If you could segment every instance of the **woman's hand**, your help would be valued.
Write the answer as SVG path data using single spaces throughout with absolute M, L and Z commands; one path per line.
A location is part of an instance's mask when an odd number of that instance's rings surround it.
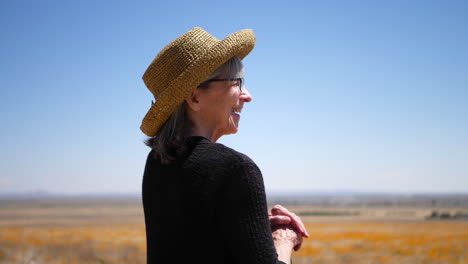
M 291 219 L 289 216 L 279 215 L 275 215 L 269 214 L 269 220 L 272 227 L 278 225 L 287 225 L 291 223 Z
M 276 225 L 272 227 L 272 235 L 275 247 L 278 254 L 278 259 L 288 264 L 290 263 L 291 254 L 294 247 L 295 251 L 302 243 L 302 236 L 293 226 L 289 224 L 290 225 Z
M 296 247 L 302 243 L 302 235 L 291 225 L 277 225 L 272 228 L 272 235 L 275 243 L 287 243 L 292 245 L 292 247 Z
M 270 222 L 272 229 L 278 225 L 290 225 L 301 234 L 301 242 L 302 242 L 302 236 L 308 238 L 309 236 L 304 225 L 301 220 L 300 217 L 280 205 L 275 205 L 271 210 L 271 215 L 269 215 Z M 300 243 L 294 247 L 296 251 L 300 249 L 302 243 Z

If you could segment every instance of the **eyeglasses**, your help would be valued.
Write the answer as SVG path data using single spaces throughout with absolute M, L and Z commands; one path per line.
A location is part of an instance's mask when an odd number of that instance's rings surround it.
M 204 82 L 205 83 L 216 81 L 239 81 L 239 88 L 242 93 L 242 88 L 244 84 L 245 83 L 244 78 L 234 78 L 222 79 L 218 79 L 214 78 L 216 79 L 210 79 Z

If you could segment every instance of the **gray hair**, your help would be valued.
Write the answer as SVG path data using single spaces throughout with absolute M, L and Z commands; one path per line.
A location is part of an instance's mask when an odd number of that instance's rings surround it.
M 200 84 L 197 88 L 199 88 L 204 89 L 209 88 L 209 84 L 208 80 L 218 78 L 220 77 L 228 79 L 239 78 L 243 78 L 244 76 L 244 71 L 242 61 L 236 56 L 234 56 L 226 62 L 216 70 L 209 76 L 207 77 L 205 81 Z
M 145 140 L 145 144 L 154 150 L 156 157 L 160 159 L 162 164 L 167 164 L 176 162 L 178 158 L 186 154 L 187 150 L 185 143 L 186 138 L 189 136 L 191 127 L 191 121 L 186 113 L 187 105 L 185 100 L 171 115 L 168 119 L 162 126 L 154 137 L 150 137 Z M 244 74 L 242 61 L 236 56 L 234 56 L 218 68 L 201 83 L 197 88 L 204 89 L 209 89 L 210 85 L 208 80 L 216 78 L 242 78 Z

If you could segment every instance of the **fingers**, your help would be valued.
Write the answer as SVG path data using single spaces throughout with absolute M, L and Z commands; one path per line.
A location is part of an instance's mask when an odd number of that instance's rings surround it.
M 296 228 L 304 237 L 309 237 L 309 235 L 306 230 L 306 229 L 299 216 L 296 215 L 280 205 L 275 205 L 271 210 L 272 215 L 280 215 L 287 216 L 291 218 L 291 223 L 295 229 Z
M 301 234 L 295 227 L 290 224 L 286 225 L 276 225 L 272 226 L 273 238 L 274 239 L 279 240 L 288 241 L 293 243 L 293 248 L 296 252 L 297 251 L 301 248 L 303 240 L 303 238 Z
M 300 234 L 298 234 L 298 240 L 297 244 L 294 248 L 295 251 L 297 251 L 301 248 L 303 240 L 302 235 Z
M 294 251 L 299 251 L 302 245 L 302 242 L 300 243 L 294 247 Z
M 309 234 L 308 234 L 304 225 L 299 217 L 285 208 L 280 205 L 275 205 L 271 210 L 273 215 L 285 215 L 290 217 L 292 221 L 291 220 L 291 224 L 304 236 L 309 238 Z
M 274 215 L 270 215 L 269 218 L 271 226 L 278 225 L 286 225 L 291 223 L 291 218 L 287 216 L 278 215 L 272 216 Z

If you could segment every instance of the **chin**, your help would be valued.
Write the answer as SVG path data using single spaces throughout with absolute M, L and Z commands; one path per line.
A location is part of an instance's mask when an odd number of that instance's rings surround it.
M 231 130 L 231 134 L 236 134 L 238 131 L 238 127 L 237 126 L 235 127 Z
M 238 128 L 234 128 L 232 129 L 231 129 L 225 133 L 225 135 L 236 134 L 238 132 Z

